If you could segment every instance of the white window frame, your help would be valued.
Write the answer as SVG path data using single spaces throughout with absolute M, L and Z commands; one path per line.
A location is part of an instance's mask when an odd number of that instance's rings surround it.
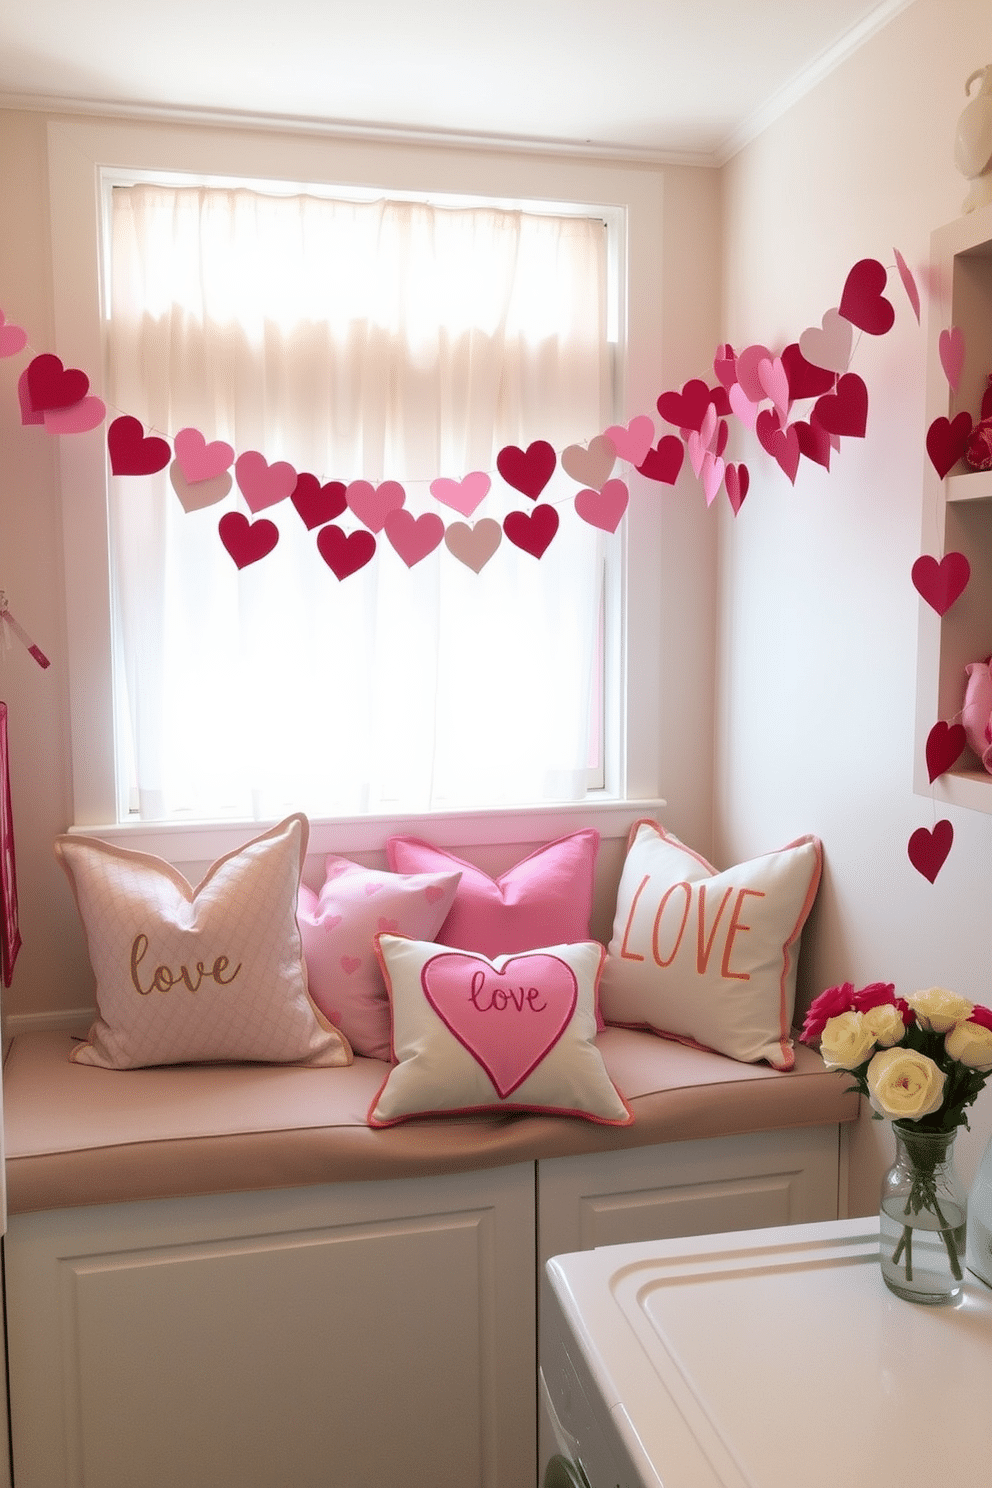
M 388 191 L 424 198 L 425 193 L 492 200 L 586 212 L 593 200 L 610 221 L 611 267 L 618 289 L 616 401 L 623 409 L 628 349 L 627 206 L 604 192 L 573 192 L 552 203 L 547 192 L 528 186 L 534 177 L 559 174 L 533 159 L 482 161 L 469 152 L 389 149 L 372 172 L 360 148 L 327 137 L 227 131 L 141 123 L 57 122 L 48 125 L 56 350 L 66 365 L 80 366 L 102 382 L 104 291 L 102 200 L 106 182 L 143 173 L 165 175 L 274 180 L 339 187 L 388 178 Z M 112 657 L 113 644 L 104 430 L 60 439 L 74 826 L 178 860 L 205 861 L 243 840 L 245 823 L 117 823 Z M 464 842 L 473 830 L 485 841 L 531 841 L 577 819 L 629 820 L 634 802 L 648 812 L 660 806 L 658 764 L 649 731 L 660 706 L 656 648 L 650 644 L 653 572 L 647 554 L 652 522 L 633 502 L 620 536 L 610 544 L 604 647 L 606 714 L 604 733 L 605 769 L 603 788 L 580 803 L 478 812 L 433 813 L 429 818 L 357 818 L 312 824 L 311 850 L 356 850 L 381 843 L 388 830 L 428 825 L 436 841 Z M 635 646 L 628 617 L 634 604 L 647 621 L 647 638 Z M 610 180 L 609 166 L 578 173 Z

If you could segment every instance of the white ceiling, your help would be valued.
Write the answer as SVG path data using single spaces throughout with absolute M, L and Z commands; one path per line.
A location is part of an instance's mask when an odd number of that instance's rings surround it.
M 0 17 L 0 104 L 47 107 L 55 98 L 85 110 L 111 105 L 139 113 L 177 110 L 195 115 L 230 115 L 456 136 L 533 140 L 719 164 L 913 0 L 508 0 L 166 0 L 8 0 Z

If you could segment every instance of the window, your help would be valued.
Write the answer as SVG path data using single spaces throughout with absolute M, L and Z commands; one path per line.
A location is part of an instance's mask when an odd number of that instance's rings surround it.
M 409 568 L 380 533 L 373 562 L 339 581 L 289 500 L 259 513 L 278 526 L 278 544 L 263 560 L 238 570 L 218 538 L 218 516 L 246 506 L 236 487 L 218 504 L 186 512 L 165 470 L 156 476 L 110 478 L 109 520 L 119 820 L 270 818 L 300 807 L 316 817 L 579 800 L 604 754 L 603 626 L 606 543 L 570 509 L 576 487 L 559 470 L 541 498 L 560 512 L 559 532 L 540 561 L 504 540 L 480 573 L 457 560 L 444 544 Z M 331 482 L 400 481 L 408 512 L 464 520 L 431 495 L 431 479 L 491 472 L 492 490 L 470 520 L 497 519 L 531 504 L 495 477 L 496 453 L 506 444 L 583 442 L 612 420 L 616 306 L 609 303 L 609 242 L 602 214 L 291 190 L 277 184 L 133 182 L 106 172 L 108 402 L 164 435 L 186 427 Z M 343 532 L 361 528 L 348 509 L 338 519 Z

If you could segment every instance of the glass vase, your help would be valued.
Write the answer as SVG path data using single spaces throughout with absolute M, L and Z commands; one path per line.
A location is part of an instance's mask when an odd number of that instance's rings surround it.
M 969 1269 L 992 1288 L 992 1138 L 989 1138 L 969 1195 L 967 1258 Z
M 895 1161 L 883 1179 L 880 1206 L 880 1262 L 886 1287 L 905 1300 L 935 1305 L 954 1303 L 961 1295 L 966 1252 L 967 1194 L 953 1164 L 956 1129 L 945 1132 L 919 1131 L 911 1122 L 893 1122 L 896 1145 Z

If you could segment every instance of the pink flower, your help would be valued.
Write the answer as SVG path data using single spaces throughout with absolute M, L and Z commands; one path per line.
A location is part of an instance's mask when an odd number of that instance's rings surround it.
M 879 982 L 872 982 L 854 994 L 854 1006 L 857 1011 L 865 1012 L 873 1007 L 888 1003 L 895 1003 L 895 991 L 894 984 L 887 984 Z
M 992 1010 L 982 1005 L 975 1004 L 969 1016 L 970 1021 L 988 1029 L 992 1029 Z
M 828 988 L 815 999 L 807 1014 L 800 1036 L 801 1042 L 810 1043 L 820 1037 L 827 1022 L 832 1018 L 854 1009 L 855 994 L 852 982 L 847 982 L 839 986 Z

